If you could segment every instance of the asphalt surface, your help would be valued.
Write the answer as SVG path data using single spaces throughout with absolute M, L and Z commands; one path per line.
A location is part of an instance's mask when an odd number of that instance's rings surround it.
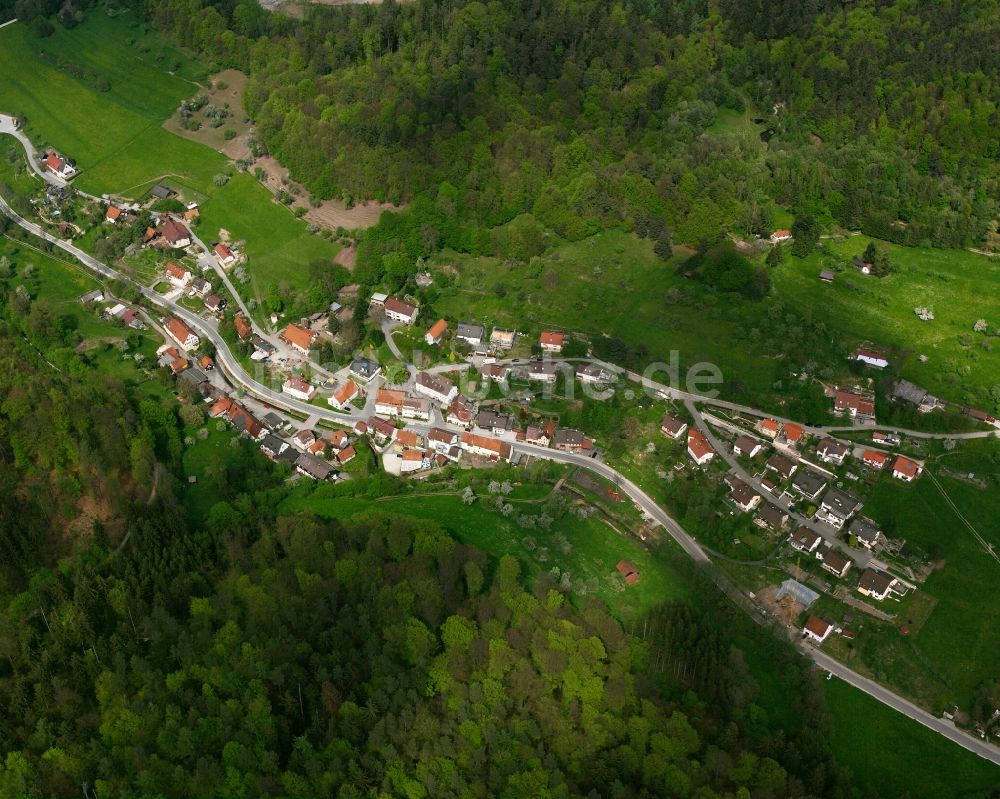
M 246 373 L 214 326 L 197 315 L 148 288 L 139 286 L 142 295 L 154 305 L 185 322 L 199 336 L 212 342 L 216 350 L 216 363 L 234 383 L 274 407 L 350 426 L 356 421 L 368 418 L 374 394 L 373 386 L 368 390 L 368 405 L 363 412 L 340 413 L 298 400 L 262 384 Z M 518 442 L 512 446 L 515 451 L 585 468 L 615 483 L 628 495 L 647 516 L 661 525 L 696 563 L 707 565 L 711 560 L 695 539 L 635 484 L 598 459 Z M 808 653 L 817 664 L 845 680 L 879 701 L 958 743 L 970 751 L 1000 765 L 1000 749 L 938 719 L 882 686 L 867 679 L 821 652 L 810 649 Z M 77 259 L 85 266 L 105 278 L 131 283 L 129 278 L 68 242 L 61 240 L 17 214 L 4 198 L 0 198 L 0 210 L 31 234 L 47 241 Z M 758 416 L 766 415 L 757 410 L 715 399 L 708 399 L 645 379 L 635 373 L 625 372 L 629 377 L 643 383 L 649 390 L 682 400 L 697 401 Z M 753 608 L 740 589 L 716 572 L 713 577 L 721 589 L 753 615 Z M 621 374 L 623 370 L 613 364 L 592 360 L 615 374 Z M 996 434 L 988 432 L 945 437 L 978 438 Z M 425 432 L 431 425 L 411 426 Z M 813 428 L 811 432 L 822 432 L 822 428 Z M 910 431 L 897 431 L 910 436 Z

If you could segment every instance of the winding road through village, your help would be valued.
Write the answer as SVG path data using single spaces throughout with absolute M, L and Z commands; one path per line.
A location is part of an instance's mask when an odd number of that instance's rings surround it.
M 199 335 L 214 344 L 217 364 L 236 387 L 271 406 L 305 416 L 309 422 L 320 419 L 349 426 L 372 415 L 374 391 L 368 391 L 368 403 L 364 410 L 342 413 L 298 400 L 262 383 L 246 372 L 218 331 L 215 320 L 207 320 L 147 287 L 136 284 L 143 298 L 152 305 L 180 319 Z M 881 702 L 995 764 L 1000 765 L 1000 748 L 957 728 L 949 721 L 937 717 L 805 643 L 799 642 L 800 648 L 815 664 Z M 616 483 L 648 518 L 663 527 L 690 558 L 703 567 L 712 562 L 698 541 L 638 486 L 603 461 L 587 456 L 517 442 L 513 447 L 515 451 L 534 458 L 543 458 L 584 468 Z M 649 392 L 683 401 L 700 429 L 707 431 L 708 427 L 697 405 L 704 404 L 759 417 L 769 416 L 762 411 L 726 401 L 685 392 L 609 363 L 592 360 L 597 365 L 640 384 Z M 135 281 L 70 243 L 60 239 L 18 214 L 4 198 L 0 197 L 0 210 L 24 230 L 70 255 L 101 278 L 129 284 Z M 760 623 L 760 610 L 737 585 L 717 569 L 709 569 L 708 573 L 717 586 Z M 884 427 L 873 427 L 868 429 L 892 430 L 910 436 L 928 438 L 980 438 L 998 434 L 990 431 L 949 435 L 930 434 Z M 0 115 L 0 133 L 10 133 L 24 145 L 30 162 L 35 154 L 31 142 L 14 126 L 12 117 Z M 431 424 L 410 426 L 425 433 L 432 426 L 452 427 L 443 420 L 432 419 Z M 853 429 L 840 427 L 806 428 L 811 433 L 826 434 Z M 256 325 L 255 332 L 265 335 Z

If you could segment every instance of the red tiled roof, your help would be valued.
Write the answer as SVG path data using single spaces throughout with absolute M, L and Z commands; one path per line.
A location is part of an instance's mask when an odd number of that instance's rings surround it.
M 871 450 L 866 450 L 863 454 L 863 461 L 872 465 L 878 468 L 882 468 L 888 460 L 888 455 L 879 451 Z
M 353 446 L 349 446 L 338 452 L 336 455 L 337 460 L 341 463 L 346 463 L 355 457 L 356 452 Z
M 428 329 L 427 333 L 431 338 L 436 339 L 440 337 L 447 330 L 448 326 L 447 322 L 443 319 L 441 319 L 436 322 Z
M 830 623 L 814 615 L 810 615 L 804 628 L 819 637 L 822 637 L 826 635 L 831 627 Z
M 333 395 L 334 399 L 340 404 L 345 404 L 356 395 L 360 392 L 357 386 L 352 380 L 348 380 L 345 384 L 336 390 Z
M 242 315 L 237 315 L 234 319 L 234 324 L 236 332 L 239 338 L 244 339 L 248 338 L 252 333 L 252 327 L 249 321 L 245 319 Z
M 563 345 L 565 338 L 565 334 L 553 331 L 542 331 L 540 338 L 540 343 L 543 345 L 556 346 L 560 347 Z
M 397 431 L 396 440 L 401 446 L 416 447 L 419 442 L 419 437 L 417 433 L 411 430 L 402 429 Z
M 396 298 L 388 298 L 384 304 L 384 309 L 406 316 L 411 316 L 415 313 L 416 309 L 415 307 Z
M 699 460 L 706 455 L 713 452 L 712 448 L 699 430 L 695 428 L 690 428 L 688 434 L 688 447 L 695 458 Z
M 122 209 L 114 205 L 110 205 L 106 212 L 106 219 L 110 221 L 114 221 L 118 219 L 122 213 Z
M 168 262 L 166 266 L 166 273 L 171 276 L 179 279 L 183 279 L 190 272 L 174 262 Z
M 214 248 L 215 253 L 224 260 L 227 260 L 234 257 L 230 248 L 225 243 L 218 243 Z
M 902 456 L 897 456 L 896 460 L 893 465 L 893 472 L 901 474 L 908 477 L 916 477 L 921 467 L 915 462 Z
M 763 420 L 760 424 L 760 429 L 763 431 L 767 431 L 777 433 L 779 429 L 779 424 L 776 420 L 768 418 Z
M 175 220 L 168 218 L 164 223 L 162 227 L 162 234 L 172 245 L 183 239 L 190 239 L 190 233 L 184 226 Z
M 786 423 L 783 428 L 786 440 L 790 442 L 798 442 L 804 434 L 804 428 L 798 424 L 792 423 Z
M 170 318 L 165 324 L 166 329 L 181 343 L 185 342 L 188 336 L 192 335 L 192 331 L 180 320 L 175 318 Z
M 310 348 L 312 341 L 316 338 L 317 334 L 296 324 L 290 324 L 280 333 L 279 337 L 288 343 L 299 347 L 306 350 Z

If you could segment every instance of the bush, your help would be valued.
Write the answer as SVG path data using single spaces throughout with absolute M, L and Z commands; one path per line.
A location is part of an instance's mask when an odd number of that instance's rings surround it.
M 236 138 L 237 134 L 235 130 L 230 128 L 225 130 L 223 134 L 224 139 L 228 141 Z

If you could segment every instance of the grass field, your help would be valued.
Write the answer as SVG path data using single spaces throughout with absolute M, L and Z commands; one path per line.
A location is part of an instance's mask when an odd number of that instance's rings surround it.
M 865 277 L 848 266 L 830 286 L 817 280 L 821 267 L 843 265 L 862 253 L 870 240 L 862 235 L 839 241 L 825 241 L 826 253 L 817 252 L 802 260 L 789 257 L 772 273 L 775 293 L 791 304 L 821 316 L 830 327 L 856 339 L 870 339 L 877 347 L 893 350 L 905 376 L 930 390 L 955 401 L 963 401 L 966 388 L 1000 385 L 1000 355 L 983 350 L 981 341 L 1000 348 L 1000 339 L 972 333 L 976 320 L 986 318 L 992 332 L 1000 327 L 995 287 L 1000 283 L 1000 261 L 966 251 L 887 246 L 895 272 L 884 278 Z M 929 322 L 920 321 L 912 309 L 922 306 L 933 308 L 936 318 Z M 921 353 L 929 357 L 925 364 L 918 360 Z M 959 341 L 963 335 L 970 344 Z
M 635 540 L 620 536 L 596 516 L 581 522 L 568 516 L 553 525 L 551 531 L 522 529 L 499 513 L 485 507 L 481 498 L 469 507 L 456 495 L 392 497 L 376 502 L 352 498 L 325 498 L 322 489 L 313 491 L 296 491 L 279 507 L 282 512 L 309 511 L 325 517 L 344 517 L 370 508 L 435 520 L 460 540 L 480 548 L 496 558 L 509 553 L 522 561 L 529 577 L 556 567 L 571 574 L 576 597 L 581 597 L 580 583 L 587 593 L 600 596 L 624 622 L 635 618 L 654 605 L 684 595 L 684 585 L 674 579 L 658 560 Z M 640 583 L 625 588 L 614 566 L 622 559 L 632 560 L 641 575 Z M 570 546 L 560 549 L 557 536 L 565 536 Z M 528 505 L 524 512 L 536 513 L 534 506 Z
M 888 708 L 840 680 L 824 681 L 833 732 L 830 741 L 835 757 L 853 773 L 852 783 L 865 795 L 869 789 L 878 790 L 880 796 L 889 798 L 904 797 L 911 799 L 955 799 L 979 791 L 994 789 L 1000 782 L 1000 768 L 968 752 L 915 722 Z

